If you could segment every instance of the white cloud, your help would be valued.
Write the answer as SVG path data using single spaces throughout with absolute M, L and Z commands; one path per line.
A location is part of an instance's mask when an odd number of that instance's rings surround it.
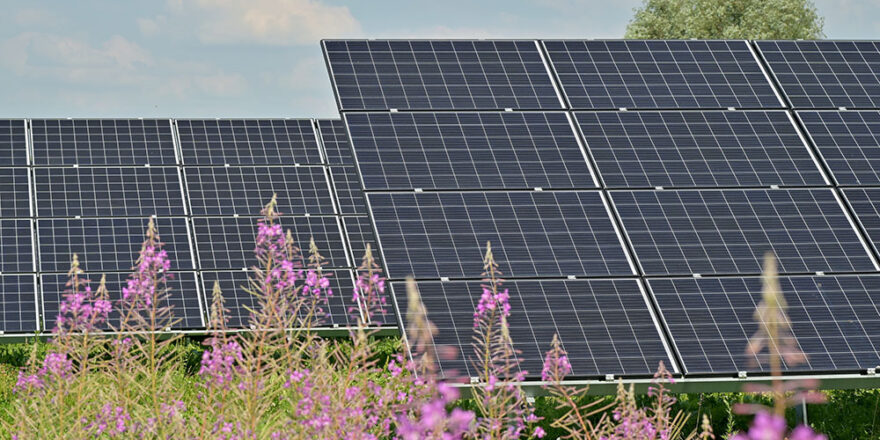
M 161 15 L 153 18 L 144 18 L 137 20 L 141 31 L 145 35 L 155 35 L 167 30 L 171 32 L 181 27 L 170 24 L 190 23 L 199 40 L 205 43 L 255 43 L 271 45 L 289 45 L 312 44 L 323 38 L 340 38 L 360 35 L 361 27 L 347 7 L 326 5 L 317 0 L 197 0 L 186 2 L 179 0 L 168 0 L 168 16 Z

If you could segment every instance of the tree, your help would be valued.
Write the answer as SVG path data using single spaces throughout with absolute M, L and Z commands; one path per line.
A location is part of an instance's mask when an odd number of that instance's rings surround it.
M 811 0 L 645 0 L 641 8 L 636 8 L 634 17 L 628 25 L 624 38 L 635 39 L 686 39 L 690 38 L 709 39 L 818 39 L 824 37 L 823 30 L 824 19 L 818 15 L 817 9 Z

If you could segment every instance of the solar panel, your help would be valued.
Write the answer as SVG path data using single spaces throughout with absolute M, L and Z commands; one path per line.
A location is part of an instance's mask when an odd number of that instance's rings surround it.
M 176 167 L 140 167 L 80 168 L 35 168 L 35 194 L 37 214 L 42 217 L 108 216 L 118 216 L 185 215 L 181 180 Z
M 796 113 L 809 135 L 839 185 L 865 185 L 880 184 L 880 111 L 800 111 Z
M 746 41 L 740 40 L 710 41 L 652 40 L 648 41 L 630 40 L 558 40 L 544 42 L 552 66 L 571 108 L 576 109 L 609 109 L 628 108 L 632 109 L 715 108 L 779 108 L 783 106 Z
M 573 377 L 602 376 L 609 374 L 647 375 L 655 372 L 661 360 L 672 370 L 674 366 L 638 281 L 634 279 L 582 279 L 578 280 L 511 280 L 503 284 L 510 294 L 511 312 L 508 322 L 515 348 L 520 349 L 521 369 L 528 370 L 530 378 L 539 378 L 545 353 L 550 350 L 553 335 L 557 334 L 563 347 L 567 350 Z M 444 376 L 462 375 L 472 377 L 481 375 L 474 370 L 472 347 L 474 310 L 482 292 L 480 281 L 425 282 L 418 282 L 421 300 L 427 308 L 428 317 L 438 328 L 433 340 L 435 345 L 456 347 L 459 355 L 456 359 L 441 359 L 439 366 Z M 401 311 L 407 310 L 405 282 L 393 282 L 391 286 Z
M 633 271 L 601 197 L 598 191 L 472 192 L 372 193 L 367 194 L 389 278 L 398 279 L 411 275 L 417 278 L 480 278 L 486 242 L 491 242 L 493 251 L 503 273 L 508 277 L 600 275 L 632 275 Z
M 565 113 L 462 112 L 458 113 L 359 113 L 343 115 L 349 128 L 353 148 L 366 190 L 423 189 L 526 189 L 541 188 L 572 189 L 596 187 L 584 153 Z
M 0 217 L 30 217 L 30 182 L 29 173 L 27 168 L 0 168 Z
M 844 188 L 842 191 L 846 200 L 852 208 L 858 222 L 864 227 L 869 239 L 873 242 L 875 249 L 880 249 L 880 188 Z
M 133 165 L 173 165 L 177 163 L 170 120 L 113 119 L 36 119 L 31 121 L 35 165 L 81 165 L 104 166 Z
M 330 166 L 329 170 L 340 214 L 345 215 L 367 215 L 367 210 L 356 166 Z
M 212 300 L 213 285 L 215 281 L 219 282 L 224 302 L 224 306 L 227 310 L 227 328 L 250 328 L 251 311 L 259 307 L 255 297 L 244 289 L 249 289 L 248 271 L 236 270 L 238 271 L 210 271 L 202 272 L 203 289 L 206 294 L 209 308 Z M 349 307 L 358 307 L 352 301 L 352 294 L 354 287 L 351 270 L 337 270 L 324 273 L 331 280 L 330 287 L 332 293 L 327 304 L 322 307 L 324 312 L 320 319 L 319 327 L 344 326 L 357 323 L 350 319 Z M 308 309 L 302 309 L 303 316 Z
M 321 164 L 322 160 L 313 126 L 310 119 L 270 119 L 266 120 L 177 120 L 180 146 L 184 165 L 274 165 Z
M 254 253 L 257 230 L 257 218 L 235 217 L 207 217 L 205 218 L 193 218 L 195 245 L 198 251 L 200 269 L 205 270 L 240 269 L 249 268 L 257 262 Z M 285 231 L 290 229 L 296 245 L 301 248 L 306 259 L 310 238 L 314 238 L 320 253 L 326 258 L 325 268 L 344 268 L 349 266 L 337 217 L 281 217 L 280 223 Z
M 660 112 L 576 112 L 575 116 L 606 187 L 617 188 L 758 186 L 821 186 L 829 184 L 785 111 L 710 111 L 692 112 L 664 111 Z
M 37 240 L 40 254 L 39 267 L 41 272 L 65 272 L 69 270 L 73 253 L 77 253 L 82 271 L 97 273 L 111 271 L 130 271 L 135 263 L 143 243 L 148 222 L 147 218 L 87 218 L 83 219 L 37 219 Z M 157 229 L 171 264 L 171 270 L 181 270 L 194 269 L 186 219 L 181 217 L 163 218 L 154 219 Z
M 25 120 L 16 120 L 0 119 L 0 166 L 24 166 L 28 165 L 28 158 Z
M 340 110 L 381 110 L 385 109 L 416 110 L 502 109 L 507 108 L 530 109 L 558 109 L 563 108 L 536 41 L 487 41 L 483 40 L 425 41 L 352 40 L 344 41 L 325 41 L 323 46 Z
M 170 278 L 165 287 L 170 288 L 168 301 L 159 306 L 172 306 L 173 321 L 180 321 L 171 327 L 176 330 L 187 329 L 205 328 L 201 299 L 197 285 L 196 277 L 194 272 L 175 272 L 168 274 L 174 278 Z M 55 327 L 61 301 L 63 301 L 65 291 L 69 288 L 65 285 L 69 280 L 68 274 L 41 274 L 41 284 L 43 311 L 43 328 L 50 330 Z M 106 324 L 103 329 L 120 328 L 121 322 L 121 309 L 118 303 L 121 299 L 122 288 L 126 286 L 129 275 L 124 273 L 108 273 L 106 281 L 109 299 L 113 305 L 113 309 Z M 94 293 L 100 285 L 101 274 L 85 274 L 82 278 L 90 280 L 89 285 Z
M 773 190 L 744 190 L 613 191 L 611 197 L 643 271 L 646 275 L 707 274 L 761 274 L 764 253 L 773 250 L 779 262 L 780 273 L 848 272 L 875 271 L 877 267 L 832 189 L 786 189 Z
M 38 328 L 37 318 L 36 275 L 0 275 L 0 330 L 4 333 L 37 332 Z
M 34 272 L 33 232 L 31 220 L 25 219 L 0 219 L 0 272 L 4 273 L 27 272 Z
M 862 108 L 880 107 L 880 43 L 867 41 L 756 41 L 757 46 L 767 63 L 772 73 L 794 108 L 835 108 L 839 107 Z
M 326 158 L 327 163 L 331 165 L 354 165 L 354 161 L 351 152 L 345 125 L 342 120 L 317 120 L 318 125 Z
M 373 256 L 381 267 L 381 256 L 377 247 L 372 225 L 369 217 L 343 217 L 342 222 L 352 254 L 352 267 L 360 267 L 366 251 L 366 245 L 370 243 Z
M 193 215 L 258 215 L 266 203 L 276 194 L 279 212 L 292 215 L 310 214 L 315 215 L 334 214 L 327 177 L 323 167 L 285 167 L 186 167 L 184 171 Z
M 770 372 L 767 355 L 746 355 L 746 346 L 759 328 L 753 316 L 761 297 L 761 277 L 723 277 L 719 278 L 680 278 L 648 279 L 649 286 L 657 301 L 675 346 L 682 357 L 684 370 L 687 374 L 749 372 Z M 801 350 L 807 354 L 806 363 L 795 365 L 783 364 L 784 371 L 840 372 L 862 370 L 880 365 L 880 307 L 880 275 L 841 275 L 780 277 L 779 282 L 787 303 L 792 332 Z

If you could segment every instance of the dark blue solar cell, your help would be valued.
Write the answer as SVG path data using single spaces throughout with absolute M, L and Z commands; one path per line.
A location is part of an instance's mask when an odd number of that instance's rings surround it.
M 327 163 L 331 165 L 354 165 L 354 161 L 352 155 L 346 131 L 346 126 L 342 120 L 318 120 L 318 125 L 326 157 Z
M 109 216 L 152 216 L 185 215 L 181 178 L 176 167 L 115 167 L 113 168 L 38 168 L 34 169 L 35 179 L 37 215 L 42 217 Z
M 6 273 L 13 272 L 35 272 L 34 261 L 33 236 L 31 219 L 0 219 L 0 272 Z
M 867 41 L 853 42 L 849 41 L 756 41 L 757 46 L 773 74 L 792 106 L 796 108 L 875 108 L 880 107 L 880 43 Z
M 252 267 L 257 261 L 254 253 L 257 231 L 257 218 L 239 217 L 208 217 L 206 218 L 193 218 L 194 237 L 200 263 L 198 268 L 205 270 L 245 269 Z M 325 259 L 324 268 L 341 268 L 350 267 L 344 245 L 339 220 L 335 217 L 312 217 L 281 217 L 279 221 L 284 231 L 290 230 L 296 246 L 303 250 L 299 264 L 307 265 L 310 239 L 314 239 L 320 253 Z
M 166 284 L 169 289 L 165 301 L 159 302 L 160 306 L 171 306 L 173 328 L 178 330 L 187 329 L 201 329 L 205 328 L 203 313 L 204 301 L 198 290 L 195 272 L 172 272 Z M 43 311 L 43 325 L 45 329 L 53 329 L 56 324 L 60 303 L 64 298 L 65 292 L 69 289 L 66 285 L 69 280 L 68 274 L 41 274 L 41 284 Z M 121 299 L 122 289 L 126 284 L 129 275 L 124 273 L 107 273 L 106 283 L 109 299 L 115 304 Z M 103 329 L 119 329 L 121 324 L 120 308 L 114 307 L 107 322 L 100 326 Z M 82 278 L 89 280 L 88 284 L 94 293 L 100 286 L 101 274 L 84 274 Z
M 0 217 L 30 217 L 30 182 L 28 168 L 0 168 Z
M 274 165 L 321 164 L 322 160 L 314 128 L 310 119 L 269 119 L 265 120 L 177 120 L 179 139 L 184 165 Z
M 535 41 L 324 41 L 324 52 L 327 59 L 340 110 L 378 110 L 389 109 L 412 110 L 499 109 L 509 108 L 526 109 L 561 109 L 562 104 Z
M 880 111 L 801 111 L 797 113 L 807 132 L 839 185 L 871 185 L 880 184 Z
M 863 226 L 876 249 L 880 249 L 880 188 L 846 188 L 842 190 L 844 195 L 856 216 L 857 221 Z
M 529 372 L 528 378 L 540 378 L 545 353 L 551 349 L 551 342 L 555 333 L 566 350 L 574 377 L 603 377 L 607 374 L 646 375 L 655 371 L 662 360 L 669 369 L 675 368 L 637 280 L 633 279 L 575 280 L 509 280 L 502 285 L 510 294 L 511 314 L 507 319 L 514 346 L 519 350 L 520 368 Z M 479 281 L 423 282 L 417 283 L 421 299 L 427 310 L 427 317 L 438 328 L 432 342 L 438 347 L 456 347 L 457 358 L 439 360 L 441 375 L 448 377 L 475 377 L 481 375 L 474 370 L 472 343 L 474 312 L 483 290 Z M 392 282 L 392 288 L 398 309 L 405 313 L 408 305 L 405 282 Z
M 28 166 L 27 139 L 27 132 L 24 120 L 18 120 L 0 119 L 0 166 Z
M 329 170 L 340 214 L 345 215 L 367 215 L 367 210 L 360 181 L 358 175 L 357 168 L 353 166 L 330 166 Z
M 389 278 L 398 279 L 411 275 L 417 278 L 479 278 L 483 270 L 483 258 L 487 242 L 491 242 L 493 253 L 506 277 L 590 275 L 628 275 L 634 274 L 600 195 L 597 191 L 529 192 L 508 192 L 367 193 Z
M 381 253 L 377 246 L 370 218 L 362 215 L 357 217 L 342 217 L 343 225 L 352 255 L 352 267 L 360 267 L 363 263 L 367 244 L 371 245 L 371 252 L 376 263 L 381 266 Z
M 587 164 L 587 160 L 565 113 L 482 112 L 477 113 L 349 113 L 345 115 L 358 165 L 366 190 L 401 189 L 524 189 L 541 188 L 572 189 L 596 187 Z
M 766 349 L 758 355 L 746 355 L 746 347 L 760 327 L 753 314 L 761 300 L 762 282 L 761 277 L 725 277 L 721 278 L 648 278 L 648 285 L 658 303 L 662 317 L 671 335 L 673 344 L 681 356 L 685 374 L 751 372 L 770 372 L 770 367 Z M 791 333 L 797 345 L 807 356 L 803 363 L 783 363 L 784 371 L 839 372 L 862 370 L 880 365 L 880 307 L 880 275 L 841 275 L 837 276 L 799 276 L 779 278 L 781 289 L 788 306 L 787 311 L 791 324 Z
M 37 240 L 40 252 L 39 268 L 41 272 L 65 272 L 69 270 L 73 254 L 78 254 L 80 266 L 85 272 L 130 271 L 139 255 L 148 225 L 148 218 L 89 218 L 85 219 L 37 219 Z M 193 255 L 190 247 L 187 223 L 185 217 L 163 218 L 153 219 L 158 233 L 170 260 L 172 270 L 182 270 L 193 269 Z
M 714 108 L 781 108 L 782 104 L 746 42 L 741 40 L 715 41 L 644 41 L 559 40 L 544 42 L 550 61 L 571 108 L 578 109 L 606 109 L 629 108 L 635 109 Z
M 188 167 L 184 168 L 192 215 L 258 215 L 275 194 L 277 202 L 277 211 L 284 214 L 297 215 L 307 214 L 316 215 L 333 215 L 334 209 L 330 194 L 328 178 L 323 167 Z
M 104 119 L 50 119 L 46 120 L 31 120 L 35 165 L 92 165 L 96 166 L 125 165 L 174 165 L 178 163 L 175 151 L 171 124 L 170 120 L 151 120 L 129 119 L 118 120 Z
M 829 189 L 756 190 L 744 190 L 614 191 L 611 197 L 635 252 L 636 257 L 646 275 L 707 274 L 761 274 L 764 254 L 773 250 L 778 259 L 780 273 L 845 272 L 875 271 L 876 267 L 833 191 Z
M 575 116 L 606 187 L 618 188 L 764 186 L 776 185 L 789 186 L 822 186 L 827 184 L 813 157 L 786 113 L 782 111 L 723 111 L 689 112 L 664 111 L 660 112 L 576 112 Z
M 38 315 L 37 308 L 36 275 L 5 275 L 0 275 L 0 329 L 5 333 L 37 332 L 38 328 Z

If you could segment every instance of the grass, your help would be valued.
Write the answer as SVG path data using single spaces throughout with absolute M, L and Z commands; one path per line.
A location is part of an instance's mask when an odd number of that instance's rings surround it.
M 880 439 L 880 389 L 827 391 L 828 403 L 821 405 L 810 405 L 808 411 L 810 424 L 819 431 L 825 433 L 831 440 L 860 439 Z M 679 394 L 676 407 L 692 415 L 689 423 L 694 426 L 698 417 L 708 413 L 716 434 L 746 429 L 750 420 L 749 416 L 735 415 L 732 410 L 734 404 L 742 402 L 758 402 L 769 403 L 769 397 L 750 395 L 742 393 Z M 33 349 L 32 343 L 0 344 L 0 417 L 7 420 L 10 416 L 9 411 L 13 397 L 12 390 L 19 368 L 24 366 Z M 204 349 L 199 340 L 183 339 L 172 348 L 181 355 L 180 368 L 173 374 L 176 385 L 194 394 L 197 390 L 199 363 Z M 548 433 L 548 438 L 554 438 L 561 433 L 549 427 L 549 421 L 559 416 L 555 408 L 556 402 L 546 397 L 538 397 L 536 401 L 536 414 L 545 418 L 541 424 Z M 381 337 L 376 340 L 377 360 L 381 363 L 387 363 L 393 354 L 398 352 L 402 341 L 396 337 Z M 459 406 L 472 410 L 474 402 L 467 400 L 458 401 Z M 791 409 L 787 413 L 790 424 L 795 422 L 795 411 Z M 38 343 L 38 350 L 42 356 L 48 344 Z M 605 397 L 591 397 L 591 399 L 600 399 Z

